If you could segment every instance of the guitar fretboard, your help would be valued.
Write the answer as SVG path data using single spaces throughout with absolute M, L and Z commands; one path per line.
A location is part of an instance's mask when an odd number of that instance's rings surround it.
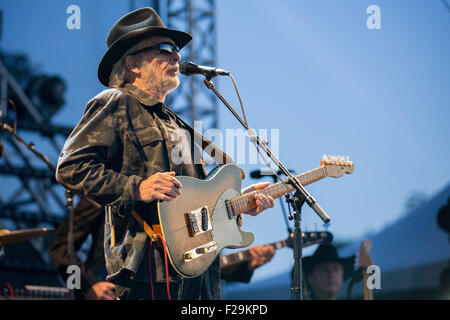
M 257 192 L 268 196 L 272 196 L 273 200 L 287 193 L 294 191 L 294 188 L 288 183 L 288 179 L 285 180 L 275 183 L 262 190 L 258 190 L 243 194 L 237 197 L 230 200 L 234 215 L 238 215 L 256 207 L 256 202 L 254 196 Z M 326 177 L 325 167 L 319 167 L 298 175 L 296 177 L 300 182 L 304 186 L 310 184 Z

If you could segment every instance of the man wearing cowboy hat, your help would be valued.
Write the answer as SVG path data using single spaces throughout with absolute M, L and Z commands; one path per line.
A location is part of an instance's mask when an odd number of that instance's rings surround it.
M 319 246 L 312 256 L 303 258 L 302 262 L 302 266 L 306 279 L 307 286 L 310 290 L 310 299 L 315 300 L 336 300 L 339 292 L 343 284 L 351 275 L 354 269 L 355 255 L 347 258 L 339 258 L 336 247 L 330 244 L 324 244 Z
M 110 88 L 100 93 L 88 102 L 83 117 L 66 142 L 59 158 L 56 179 L 62 185 L 85 196 L 106 207 L 105 226 L 105 257 L 108 274 L 106 280 L 116 284 L 116 293 L 120 299 L 220 299 L 219 275 L 221 271 L 218 258 L 204 275 L 191 279 L 181 279 L 170 265 L 167 275 L 163 249 L 157 244 L 151 244 L 141 225 L 132 217 L 131 211 L 146 207 L 146 212 L 155 212 L 157 200 L 170 201 L 182 193 L 182 185 L 174 176 L 179 175 L 206 178 L 205 162 L 197 163 L 192 159 L 199 159 L 200 147 L 188 142 L 194 140 L 187 137 L 193 130 L 164 104 L 166 95 L 179 85 L 178 72 L 179 52 L 192 38 L 190 34 L 167 28 L 153 8 L 146 7 L 126 14 L 114 24 L 107 38 L 108 49 L 101 61 L 98 70 L 98 76 L 101 83 Z M 255 216 L 267 208 L 273 207 L 273 199 L 259 194 L 255 196 L 257 207 L 248 213 Z M 265 183 L 249 187 L 246 191 L 259 190 L 269 185 Z M 175 156 L 188 161 L 178 161 L 174 161 Z

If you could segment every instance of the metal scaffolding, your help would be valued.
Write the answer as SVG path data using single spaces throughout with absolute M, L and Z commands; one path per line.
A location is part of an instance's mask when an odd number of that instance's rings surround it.
M 53 150 L 54 160 L 58 155 L 61 148 L 56 138 L 60 136 L 65 140 L 73 129 L 49 124 L 41 109 L 35 106 L 2 62 L 0 61 L 0 101 L 2 155 L 0 161 L 0 171 L 4 190 L 0 195 L 0 217 L 3 223 L 8 223 L 7 229 L 21 230 L 39 227 L 57 227 L 66 215 L 65 198 L 62 187 L 56 182 L 54 172 L 29 151 L 15 136 L 19 137 L 23 134 L 29 134 L 39 135 L 39 146 L 45 141 Z M 8 254 L 0 260 L 1 274 L 8 274 L 7 279 L 12 279 L 17 283 L 24 281 L 32 282 L 43 277 L 50 284 L 58 284 L 57 274 L 49 257 L 47 245 L 43 238 L 17 245 L 20 247 L 8 248 Z M 16 128 L 14 119 L 17 119 L 19 111 L 24 118 L 18 119 Z M 18 250 L 25 256 L 21 256 L 13 253 Z M 34 146 L 28 141 L 27 145 L 34 150 Z
M 4 145 L 4 150 L 0 165 L 0 175 L 11 177 L 18 183 L 11 183 L 11 188 L 17 188 L 10 191 L 10 196 L 0 195 L 0 218 L 7 218 L 16 223 L 20 222 L 29 228 L 33 228 L 39 223 L 46 223 L 55 226 L 61 221 L 65 214 L 65 203 L 64 194 L 56 190 L 61 187 L 56 182 L 54 173 L 34 156 L 10 134 L 6 134 L 4 126 L 14 127 L 8 121 L 13 110 L 7 111 L 14 105 L 16 117 L 18 109 L 27 115 L 26 119 L 17 121 L 17 130 L 40 134 L 40 141 L 46 140 L 54 148 L 54 159 L 62 149 L 55 137 L 60 136 L 66 139 L 72 129 L 60 126 L 54 126 L 45 121 L 41 110 L 34 105 L 4 65 L 0 61 L 1 104 L 2 124 L 2 141 Z
M 216 66 L 216 35 L 215 12 L 215 0 L 199 0 L 195 1 L 173 0 L 166 0 L 166 19 L 168 27 L 185 31 L 193 35 L 193 39 L 182 52 L 182 61 L 191 61 L 199 65 Z M 192 125 L 195 121 L 202 121 L 202 129 L 218 128 L 217 99 L 203 84 L 203 77 L 199 76 L 186 77 L 181 75 L 180 87 L 168 96 L 167 104 L 170 106 L 179 114 L 190 120 Z

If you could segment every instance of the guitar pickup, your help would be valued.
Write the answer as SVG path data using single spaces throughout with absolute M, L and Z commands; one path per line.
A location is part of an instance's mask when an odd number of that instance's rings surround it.
M 206 206 L 199 208 L 188 213 L 188 217 L 191 230 L 193 236 L 195 236 L 209 231 L 212 230 L 212 224 L 210 218 L 209 211 L 207 206 Z
M 231 221 L 234 217 L 233 210 L 231 204 L 229 200 L 225 200 L 225 206 L 227 213 L 229 221 L 230 219 Z
M 208 222 L 209 215 L 208 217 L 208 211 L 206 207 L 203 207 L 201 210 L 201 216 L 202 226 L 202 230 L 206 232 L 208 229 L 209 220 Z
M 195 248 L 188 251 L 183 254 L 183 260 L 187 262 L 192 260 L 198 258 L 204 254 L 218 250 L 217 249 L 217 245 L 215 241 L 212 241 L 205 244 Z

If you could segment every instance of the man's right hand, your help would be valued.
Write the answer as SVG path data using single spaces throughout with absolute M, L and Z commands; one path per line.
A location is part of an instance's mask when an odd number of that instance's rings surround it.
M 157 173 L 142 181 L 139 186 L 139 190 L 136 195 L 136 200 L 141 201 L 147 202 L 151 202 L 155 200 L 170 201 L 180 195 L 182 187 L 181 183 L 175 178 L 175 172 L 170 172 Z

